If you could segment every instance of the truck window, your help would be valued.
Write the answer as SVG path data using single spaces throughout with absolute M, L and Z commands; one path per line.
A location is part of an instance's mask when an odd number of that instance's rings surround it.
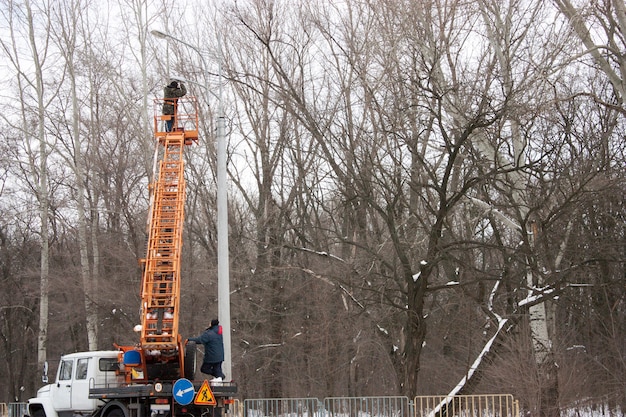
M 87 378 L 87 374 L 89 358 L 80 358 L 82 359 L 78 359 L 77 364 L 76 375 L 75 379 L 78 380 L 83 380 Z
M 63 360 L 60 365 L 59 378 L 59 380 L 71 380 L 72 375 L 73 361 L 74 360 Z
M 118 362 L 117 358 L 100 358 L 99 363 L 99 370 L 102 371 L 115 371 L 119 369 Z

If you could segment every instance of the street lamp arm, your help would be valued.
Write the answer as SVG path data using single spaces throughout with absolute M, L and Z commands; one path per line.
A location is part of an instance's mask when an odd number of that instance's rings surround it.
M 208 66 L 203 53 L 195 46 L 189 43 L 170 34 L 156 29 L 149 31 L 152 35 L 158 38 L 167 40 L 170 39 L 173 41 L 180 43 L 194 50 L 200 57 L 202 61 L 203 66 L 207 72 Z
M 221 100 L 220 96 L 215 93 L 205 84 L 200 83 L 180 76 L 173 76 L 172 78 L 180 81 L 186 84 L 191 84 L 196 86 L 204 90 L 209 94 L 213 95 L 216 99 Z
M 199 54 L 202 55 L 202 54 L 199 49 L 195 46 L 168 33 L 159 30 L 153 29 L 150 33 L 154 36 L 161 39 L 170 39 L 185 45 L 185 46 L 189 47 L 194 50 Z

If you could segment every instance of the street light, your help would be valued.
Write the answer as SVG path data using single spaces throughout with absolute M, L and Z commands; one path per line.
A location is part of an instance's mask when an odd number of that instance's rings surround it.
M 223 328 L 223 336 L 225 356 L 223 371 L 228 377 L 232 379 L 230 312 L 229 258 L 228 249 L 228 224 L 226 176 L 227 178 L 226 162 L 227 156 L 225 134 L 225 121 L 222 94 L 221 46 L 218 45 L 220 55 L 218 60 L 219 70 L 218 74 L 219 80 L 217 135 L 217 228 L 218 250 L 217 254 L 218 260 L 218 317 Z M 208 66 L 202 51 L 195 46 L 164 32 L 152 29 L 151 34 L 155 37 L 180 43 L 194 50 L 201 58 L 205 74 L 205 84 L 209 77 Z M 207 103 L 211 93 L 208 84 L 204 85 L 207 96 Z

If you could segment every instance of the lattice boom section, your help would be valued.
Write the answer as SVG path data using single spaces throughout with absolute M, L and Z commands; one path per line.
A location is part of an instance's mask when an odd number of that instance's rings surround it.
M 142 284 L 142 330 L 141 343 L 146 349 L 177 350 L 178 327 L 178 314 L 180 294 L 180 266 L 185 195 L 184 166 L 183 160 L 184 134 L 171 133 L 160 141 L 164 148 L 164 155 L 160 163 L 158 177 L 154 184 L 147 255 L 145 260 Z

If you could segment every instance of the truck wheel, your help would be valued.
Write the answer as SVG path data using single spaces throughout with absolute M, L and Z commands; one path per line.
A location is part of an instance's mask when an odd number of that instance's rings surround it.
M 195 375 L 196 367 L 196 343 L 192 341 L 188 341 L 185 348 L 184 363 L 184 377 L 188 379 L 193 380 Z
M 125 417 L 124 411 L 119 408 L 115 407 L 114 406 L 106 415 L 106 417 Z

